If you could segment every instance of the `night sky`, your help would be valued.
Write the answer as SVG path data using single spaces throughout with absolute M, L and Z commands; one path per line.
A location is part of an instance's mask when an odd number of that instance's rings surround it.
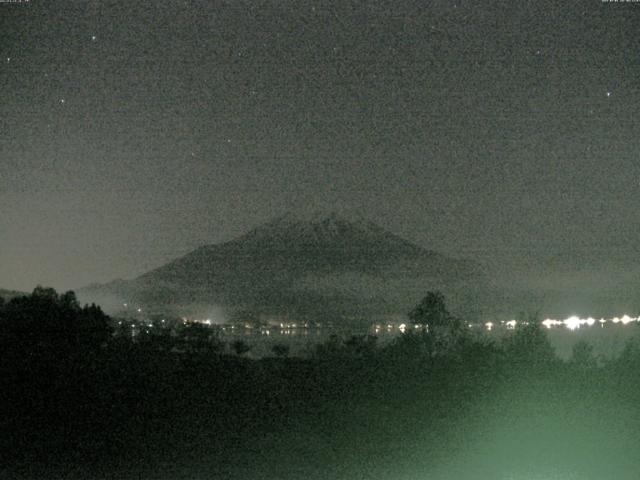
M 61 289 L 135 276 L 200 246 L 224 241 L 289 210 L 347 210 L 360 212 L 384 227 L 420 245 L 457 256 L 472 257 L 532 281 L 594 282 L 639 271 L 640 193 L 640 3 L 604 3 L 599 0 L 559 1 L 248 1 L 85 1 L 25 0 L 21 3 L 0 3 L 0 288 L 31 290 L 38 282 Z

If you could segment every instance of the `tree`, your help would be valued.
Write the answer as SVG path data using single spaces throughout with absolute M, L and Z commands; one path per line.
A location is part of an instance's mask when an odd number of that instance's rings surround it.
M 288 357 L 290 349 L 289 345 L 280 343 L 273 345 L 271 349 L 275 356 L 282 358 Z
M 318 358 L 323 359 L 334 358 L 341 355 L 343 345 L 339 336 L 335 334 L 331 334 L 327 340 L 322 343 L 320 343 L 315 346 L 315 353 Z
M 231 322 L 240 326 L 258 329 L 263 327 L 265 324 L 262 320 L 259 313 L 251 309 L 246 308 L 232 312 L 231 317 Z
M 410 321 L 415 324 L 426 326 L 431 328 L 436 327 L 459 327 L 459 322 L 448 311 L 446 307 L 444 295 L 438 291 L 429 291 L 419 304 L 410 311 L 408 315 Z
M 82 347 L 94 350 L 102 346 L 108 341 L 112 334 L 112 330 L 109 326 L 110 318 L 102 311 L 100 307 L 93 304 L 80 308 L 73 294 L 73 298 L 63 301 L 73 301 L 79 310 L 77 310 L 77 334 Z M 66 295 L 74 292 L 67 292 Z
M 109 325 L 110 318 L 96 305 L 81 307 L 74 293 L 70 291 L 59 296 L 54 289 L 37 286 L 31 295 L 12 298 L 3 308 L 0 318 L 0 348 L 13 352 L 25 357 L 54 359 L 98 349 L 109 339 L 111 332 Z
M 552 363 L 557 360 L 554 349 L 549 340 L 537 316 L 531 316 L 522 326 L 518 326 L 513 335 L 505 340 L 505 350 L 509 359 L 514 366 L 518 366 L 536 368 L 548 366 Z
M 377 342 L 377 337 L 369 335 L 354 335 L 347 339 L 344 343 L 347 353 L 352 356 L 363 357 L 371 356 L 375 353 Z
M 426 331 L 419 332 L 420 334 L 407 339 L 406 345 L 415 350 L 418 346 L 420 351 L 427 353 L 430 358 L 441 357 L 449 357 L 460 350 L 465 335 L 460 320 L 449 313 L 446 306 L 444 295 L 438 291 L 429 291 L 416 307 L 409 312 L 408 317 L 412 323 L 426 327 Z
M 25 412 L 32 410 L 46 419 L 73 406 L 73 392 L 82 392 L 85 386 L 84 381 L 91 377 L 90 373 L 95 361 L 100 358 L 99 352 L 102 346 L 110 337 L 109 318 L 95 305 L 81 308 L 73 292 L 58 295 L 55 290 L 37 287 L 32 294 L 13 298 L 0 309 L 0 378 L 3 382 L 3 393 L 14 399 L 6 404 Z
M 65 308 L 70 310 L 77 311 L 81 308 L 79 303 L 74 292 L 72 291 L 68 291 L 60 295 L 58 299 L 59 303 Z M 55 294 L 55 290 L 51 289 L 50 290 Z M 91 305 L 95 308 L 95 304 Z
M 572 346 L 572 355 L 570 361 L 574 366 L 580 369 L 588 370 L 596 367 L 598 362 L 593 352 L 593 346 L 585 341 L 581 340 Z
M 180 327 L 178 332 L 178 336 L 185 351 L 193 353 L 218 353 L 224 346 L 223 342 L 218 337 L 216 331 L 209 326 L 200 323 L 190 322 Z
M 251 346 L 242 340 L 236 340 L 231 343 L 231 346 L 235 353 L 239 356 L 241 356 L 251 350 Z

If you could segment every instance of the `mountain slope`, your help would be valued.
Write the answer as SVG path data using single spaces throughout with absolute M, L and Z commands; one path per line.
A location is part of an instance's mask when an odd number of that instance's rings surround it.
M 0 298 L 3 298 L 4 300 L 8 300 L 14 297 L 21 296 L 26 294 L 22 292 L 0 289 Z
M 333 213 L 308 218 L 286 215 L 260 226 L 229 242 L 201 247 L 187 255 L 130 281 L 121 281 L 88 289 L 82 293 L 110 293 L 140 304 L 177 306 L 199 303 L 236 307 L 241 306 L 276 312 L 325 312 L 329 310 L 346 315 L 395 312 L 404 312 L 428 289 L 440 288 L 455 301 L 456 307 L 463 303 L 464 291 L 471 296 L 474 288 L 485 281 L 478 267 L 471 262 L 454 259 L 417 246 L 364 219 L 350 219 Z

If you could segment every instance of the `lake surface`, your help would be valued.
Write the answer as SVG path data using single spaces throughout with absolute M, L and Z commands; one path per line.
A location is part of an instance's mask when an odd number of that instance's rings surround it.
M 369 329 L 303 328 L 263 329 L 264 330 L 238 328 L 225 330 L 222 334 L 222 339 L 226 341 L 241 339 L 252 346 L 251 356 L 258 357 L 271 355 L 271 348 L 277 344 L 289 345 L 290 355 L 305 356 L 313 353 L 317 345 L 327 341 L 333 336 L 346 339 L 353 335 L 375 335 L 381 345 L 389 342 L 398 337 L 408 327 L 400 325 L 372 325 Z M 584 341 L 593 346 L 593 355 L 605 358 L 611 358 L 620 354 L 629 340 L 640 337 L 640 325 L 635 318 L 625 323 L 609 321 L 601 323 L 597 321 L 590 325 L 586 321 L 579 325 L 575 323 L 549 325 L 545 330 L 551 343 L 559 357 L 567 360 L 571 355 L 573 346 L 580 341 Z M 490 329 L 484 324 L 467 325 L 468 329 L 480 336 L 499 341 L 505 336 L 513 334 L 517 326 L 505 321 L 504 324 L 498 323 Z

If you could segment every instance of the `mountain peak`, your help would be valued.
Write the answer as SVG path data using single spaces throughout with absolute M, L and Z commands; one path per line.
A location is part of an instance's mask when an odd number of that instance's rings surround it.
M 348 212 L 336 210 L 314 210 L 312 211 L 290 211 L 276 218 L 275 220 L 282 220 L 311 223 L 319 223 L 327 221 L 338 221 L 353 222 L 363 220 L 362 216 L 354 212 Z
M 348 242 L 358 240 L 365 240 L 384 243 L 388 242 L 408 244 L 407 242 L 394 235 L 372 222 L 356 214 L 347 214 L 336 211 L 316 211 L 307 213 L 289 212 L 257 227 L 236 240 L 243 242 L 261 242 L 275 244 L 302 245 L 316 245 L 331 242 Z
M 346 212 L 335 210 L 317 210 L 308 212 L 288 212 L 264 224 L 280 228 L 289 228 L 294 226 L 309 225 L 322 226 L 329 227 L 339 225 L 349 225 L 362 228 L 375 226 L 375 224 L 362 216 L 354 212 Z

